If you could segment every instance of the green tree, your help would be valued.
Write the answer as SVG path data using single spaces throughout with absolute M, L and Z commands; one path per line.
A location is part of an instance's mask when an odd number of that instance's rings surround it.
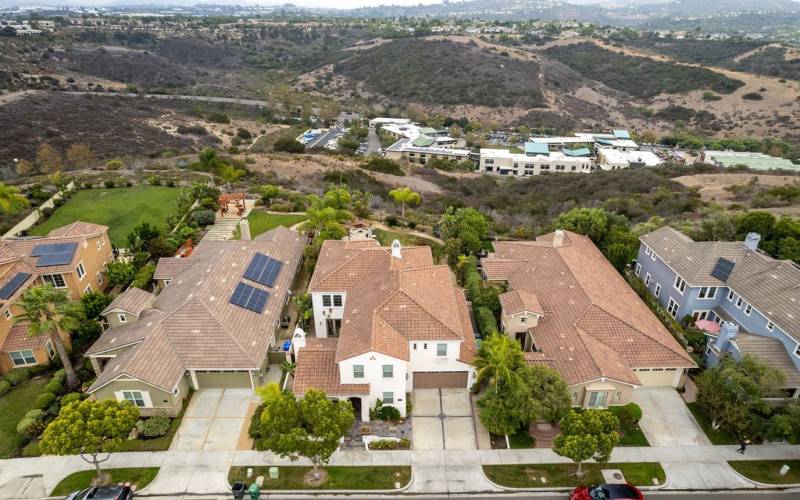
M 19 189 L 15 187 L 0 183 L 0 212 L 6 214 L 13 215 L 18 213 L 28 206 L 29 202 L 27 198 L 19 193 Z
M 567 385 L 559 373 L 545 366 L 539 365 L 526 365 L 521 371 L 521 379 L 526 391 L 531 395 L 531 403 L 527 410 L 527 423 L 538 421 L 556 422 L 565 416 L 572 404 Z
M 198 158 L 201 168 L 206 171 L 210 171 L 215 168 L 218 162 L 217 152 L 214 148 L 206 147 L 198 154 Z
M 110 295 L 99 292 L 89 291 L 82 296 L 80 300 L 85 319 L 96 320 L 100 319 L 102 311 L 111 303 L 113 299 Z
M 227 164 L 225 164 L 218 167 L 217 175 L 226 183 L 228 190 L 230 190 L 230 186 L 232 182 L 236 182 L 246 173 L 244 169 L 239 169 Z
M 56 290 L 50 284 L 25 289 L 15 304 L 23 312 L 16 315 L 13 320 L 15 324 L 26 324 L 28 335 L 32 337 L 44 335 L 52 342 L 65 370 L 67 386 L 71 389 L 78 387 L 80 381 L 75 371 L 61 335 L 74 331 L 78 326 L 81 313 L 80 304 L 76 302 L 71 302 L 66 291 Z
M 439 220 L 437 227 L 440 236 L 444 241 L 447 254 L 451 262 L 455 261 L 459 255 L 475 255 L 482 247 L 483 241 L 487 239 L 490 225 L 489 219 L 480 212 L 472 208 L 460 208 L 448 207 L 444 214 Z
M 274 150 L 280 152 L 285 152 L 297 154 L 305 152 L 305 146 L 293 138 L 280 138 L 274 143 L 273 148 Z
M 313 312 L 310 294 L 304 292 L 303 294 L 295 295 L 292 299 L 294 305 L 297 311 L 298 319 L 301 324 L 301 328 L 306 329 L 306 322 L 313 316 Z
M 492 333 L 483 340 L 474 361 L 474 365 L 476 369 L 476 383 L 480 384 L 484 382 L 495 388 L 504 385 L 512 385 L 518 381 L 519 371 L 524 364 L 522 351 L 518 342 L 501 333 Z
M 560 422 L 561 434 L 555 438 L 553 450 L 556 454 L 570 459 L 579 465 L 575 475 L 582 476 L 582 463 L 590 459 L 601 463 L 608 462 L 614 447 L 619 443 L 620 437 L 618 433 L 619 421 L 611 412 L 593 409 L 589 409 L 579 413 L 571 409 Z
M 326 193 L 325 197 L 321 198 L 315 195 L 308 195 L 309 206 L 306 211 L 308 219 L 301 227 L 304 231 L 319 231 L 323 229 L 328 222 L 335 222 L 339 223 L 344 222 L 353 218 L 352 214 L 345 208 L 339 208 L 341 200 L 338 195 L 329 195 Z
M 763 240 L 770 237 L 773 227 L 776 222 L 776 218 L 768 212 L 758 211 L 747 213 L 739 218 L 736 223 L 736 231 L 739 239 L 744 238 L 747 233 L 752 232 L 760 234 Z
M 133 280 L 136 271 L 132 262 L 116 261 L 107 265 L 107 273 L 110 284 L 115 285 L 125 286 Z
M 82 459 L 95 466 L 98 479 L 102 478 L 100 464 L 110 458 L 110 453 L 118 450 L 135 425 L 139 417 L 139 409 L 128 402 L 119 402 L 112 400 L 95 401 L 87 399 L 69 404 L 61 409 L 58 416 L 48 425 L 43 434 L 40 444 L 40 448 L 44 454 L 63 455 L 80 454 Z
M 364 219 L 369 217 L 371 213 L 371 209 L 370 206 L 373 195 L 371 192 L 358 190 L 353 190 L 351 193 L 351 208 L 355 216 Z
M 272 184 L 262 185 L 260 189 L 261 199 L 265 206 L 269 206 L 272 202 L 272 200 L 280 196 L 280 188 L 277 186 Z
M 563 229 L 587 236 L 598 246 L 605 240 L 609 230 L 609 221 L 608 216 L 604 210 L 600 208 L 575 208 L 565 213 L 560 214 L 554 221 L 552 225 L 557 229 Z
M 162 231 L 154 225 L 147 222 L 142 222 L 131 231 L 127 236 L 129 248 L 132 252 L 144 251 L 150 253 L 150 242 L 162 235 Z
M 800 240 L 793 237 L 786 237 L 779 241 L 777 258 L 782 259 L 791 260 L 800 263 Z
M 419 205 L 421 201 L 420 195 L 408 187 L 403 187 L 401 188 L 396 188 L 390 191 L 389 194 L 395 202 L 401 204 L 401 219 L 402 225 L 405 225 L 405 213 L 406 205 Z
M 259 390 L 264 406 L 261 418 L 262 445 L 282 457 L 295 461 L 301 457 L 305 457 L 313 463 L 315 477 L 319 477 L 319 466 L 326 464 L 339 445 L 340 440 L 352 426 L 355 421 L 352 404 L 344 399 L 336 402 L 329 400 L 324 392 L 314 389 L 309 390 L 302 399 L 298 399 L 290 392 L 280 392 L 276 384 L 272 383 L 266 388 Z

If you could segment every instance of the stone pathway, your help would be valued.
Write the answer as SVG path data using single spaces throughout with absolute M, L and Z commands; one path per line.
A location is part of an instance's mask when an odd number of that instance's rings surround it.
M 237 217 L 226 217 L 224 218 L 220 218 L 215 221 L 214 225 L 210 226 L 201 241 L 226 241 L 232 239 L 232 238 L 241 219 Z

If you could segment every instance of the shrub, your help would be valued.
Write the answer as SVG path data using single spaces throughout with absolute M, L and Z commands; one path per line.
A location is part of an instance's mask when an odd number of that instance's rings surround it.
M 361 167 L 367 170 L 400 176 L 404 176 L 405 173 L 397 162 L 390 159 L 376 156 L 374 156 L 361 166 Z
M 44 217 L 48 217 L 51 216 L 54 210 L 52 207 L 44 207 L 39 209 L 40 214 Z
M 66 375 L 65 370 L 62 368 L 53 373 L 53 380 L 57 380 L 58 381 L 62 384 L 64 383 L 66 379 Z
M 82 401 L 82 394 L 78 392 L 72 392 L 65 395 L 61 398 L 61 406 L 64 407 L 74 402 Z
M 223 113 L 219 112 L 212 112 L 207 116 L 208 121 L 213 123 L 226 124 L 230 123 L 230 118 Z
M 113 285 L 127 285 L 135 277 L 135 268 L 130 262 L 116 261 L 107 265 L 107 272 L 110 284 Z
M 12 369 L 9 373 L 8 372 L 5 376 L 6 381 L 12 386 L 15 386 L 31 378 L 32 375 L 29 369 L 23 368 Z
M 146 438 L 156 438 L 165 435 L 169 428 L 171 420 L 169 417 L 163 416 L 156 416 L 143 420 L 137 421 L 137 428 L 140 435 Z
M 84 182 L 82 185 L 83 188 L 86 189 L 91 189 L 95 186 L 90 182 Z
M 476 318 L 479 330 L 484 337 L 494 332 L 498 331 L 498 325 L 494 314 L 488 307 L 478 307 L 476 310 Z
M 6 394 L 10 391 L 11 387 L 11 385 L 8 381 L 4 380 L 0 380 L 0 396 L 2 396 Z
M 410 449 L 410 441 L 404 438 L 399 439 L 399 440 L 381 439 L 370 442 L 369 448 L 375 450 L 385 450 Z
M 156 267 L 154 263 L 148 263 L 141 268 L 136 274 L 132 282 L 131 281 L 131 286 L 139 288 L 146 290 L 149 286 L 153 276 Z
M 244 140 L 248 140 L 252 138 L 252 134 L 247 130 L 242 128 L 238 128 L 237 131 L 237 137 Z
M 35 404 L 36 407 L 42 410 L 45 410 L 49 408 L 55 403 L 56 399 L 56 394 L 49 392 L 44 392 L 37 397 Z
M 170 179 L 170 180 L 167 181 L 166 184 L 167 187 L 175 187 L 176 184 L 175 181 Z
M 751 92 L 743 95 L 742 94 L 742 99 L 746 100 L 757 101 L 763 100 L 763 97 L 760 93 L 756 92 Z
M 114 181 L 109 179 L 109 180 L 104 181 L 104 186 L 107 188 L 113 188 L 115 187 L 115 183 Z
M 124 167 L 124 163 L 119 159 L 111 159 L 113 160 L 109 160 L 106 164 L 106 170 L 119 170 L 123 168 Z
M 188 134 L 201 135 L 207 135 L 207 130 L 203 127 L 199 125 L 194 125 L 188 126 L 180 125 L 176 128 L 178 133 L 184 135 Z
M 49 393 L 55 395 L 60 394 L 63 389 L 63 385 L 60 381 L 56 380 L 52 380 L 46 384 L 43 388 L 43 393 Z
M 628 427 L 636 424 L 642 419 L 642 410 L 637 404 L 633 403 L 626 404 L 628 405 L 611 407 L 613 413 L 616 415 L 620 422 L 621 426 Z
M 34 409 L 26 413 L 18 423 L 16 429 L 18 433 L 29 438 L 32 438 L 38 435 L 42 432 L 44 425 L 43 421 L 44 421 L 45 412 L 40 409 Z
M 199 226 L 203 227 L 214 224 L 215 219 L 215 212 L 210 210 L 204 209 L 202 210 L 197 210 L 192 213 L 191 219 Z
M 269 210 L 273 211 L 282 212 L 291 212 L 293 208 L 291 204 L 287 203 L 279 202 L 274 202 L 276 203 L 272 203 L 269 207 Z
M 250 438 L 255 439 L 259 439 L 262 437 L 261 426 L 261 416 L 264 409 L 264 404 L 258 406 L 255 410 L 249 425 L 248 434 Z
M 399 225 L 399 222 L 396 216 L 390 215 L 385 218 L 385 223 L 390 227 L 395 227 Z
M 276 151 L 291 153 L 302 153 L 305 151 L 305 147 L 303 144 L 292 138 L 283 138 L 279 138 L 272 147 Z

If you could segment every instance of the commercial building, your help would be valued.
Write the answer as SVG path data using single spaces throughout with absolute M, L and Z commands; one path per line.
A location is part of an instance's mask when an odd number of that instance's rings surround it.
M 442 159 L 456 161 L 461 161 L 470 159 L 471 152 L 469 150 L 437 145 L 437 142 L 433 139 L 424 138 L 425 140 L 421 142 L 422 137 L 415 140 L 403 139 L 398 141 L 384 150 L 385 157 L 395 160 L 403 159 L 412 163 L 425 164 L 433 159 Z
M 552 152 L 548 150 L 547 145 L 539 143 L 525 143 L 525 153 L 513 153 L 506 149 L 481 149 L 478 167 L 479 172 L 491 173 L 499 175 L 509 175 L 523 177 L 538 175 L 548 172 L 560 173 L 573 172 L 590 173 L 593 168 L 593 161 L 590 157 L 576 156 L 562 152 Z
M 701 157 L 703 162 L 713 165 L 726 168 L 738 166 L 744 166 L 756 170 L 787 170 L 800 172 L 800 165 L 796 165 L 790 160 L 783 158 L 770 156 L 762 153 L 746 152 L 720 151 L 704 151 Z

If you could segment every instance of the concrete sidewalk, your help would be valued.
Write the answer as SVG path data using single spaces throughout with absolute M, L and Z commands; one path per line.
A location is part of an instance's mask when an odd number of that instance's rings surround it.
M 481 464 L 567 463 L 571 462 L 546 449 L 504 450 L 451 450 L 369 451 L 357 449 L 339 451 L 332 456 L 331 465 L 412 465 L 414 478 L 409 492 L 426 493 L 487 492 L 497 490 L 482 475 Z M 667 489 L 709 489 L 754 487 L 733 473 L 726 460 L 759 460 L 800 459 L 800 446 L 775 444 L 750 446 L 744 456 L 736 452 L 737 446 L 622 447 L 614 449 L 611 462 L 661 462 L 671 482 Z M 304 459 L 294 463 L 268 452 L 244 451 L 171 451 L 160 452 L 116 453 L 102 467 L 160 467 L 169 473 L 161 473 L 147 490 L 147 495 L 202 494 L 227 494 L 227 472 L 232 465 L 309 465 Z M 89 470 L 93 467 L 77 456 L 61 457 L 44 457 L 0 460 L 0 499 L 41 498 L 47 495 L 64 476 L 80 470 Z

